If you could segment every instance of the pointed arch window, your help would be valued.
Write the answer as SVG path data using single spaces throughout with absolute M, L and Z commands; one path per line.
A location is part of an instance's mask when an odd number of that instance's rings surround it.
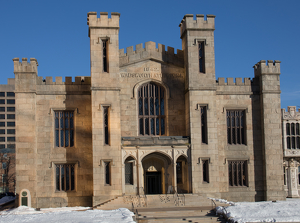
M 161 86 L 151 82 L 143 85 L 139 88 L 138 93 L 139 123 L 139 135 L 165 135 L 165 89 Z

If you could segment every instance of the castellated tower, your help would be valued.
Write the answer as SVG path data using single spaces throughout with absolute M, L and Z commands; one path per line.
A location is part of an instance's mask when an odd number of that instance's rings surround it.
M 17 145 L 16 150 L 16 164 L 22 164 L 20 165 L 16 165 L 16 191 L 19 192 L 25 188 L 31 193 L 31 205 L 35 207 L 36 205 L 36 189 L 37 179 L 35 171 L 36 169 L 37 156 L 36 127 L 36 90 L 37 68 L 38 64 L 36 59 L 30 57 L 30 64 L 27 60 L 27 58 L 22 58 L 21 63 L 17 57 L 13 59 L 14 64 L 15 82 L 15 90 L 16 118 L 17 123 L 16 128 L 17 135 L 16 136 Z
M 191 138 L 191 164 L 195 170 L 191 177 L 193 193 L 199 193 L 204 191 L 208 193 L 215 193 L 220 185 L 217 181 L 218 175 L 218 162 L 216 154 L 218 154 L 217 141 L 217 130 L 215 122 L 216 118 L 216 90 L 215 67 L 214 42 L 215 15 L 207 15 L 205 20 L 204 15 L 197 14 L 195 19 L 193 14 L 186 14 L 180 24 L 180 37 L 182 40 L 182 49 L 184 52 L 184 65 L 186 74 L 185 87 L 186 92 L 185 95 L 186 132 Z M 204 185 L 201 178 L 195 177 L 201 173 L 201 169 L 199 164 L 199 157 L 210 157 L 211 178 L 211 186 Z M 202 136 L 201 124 L 201 112 L 204 112 L 207 117 L 207 132 Z
M 264 177 L 264 182 L 265 200 L 279 200 L 284 197 L 282 184 L 277 182 L 283 182 L 282 167 L 283 154 L 282 151 L 282 139 L 277 136 L 281 135 L 281 123 L 280 82 L 280 61 L 276 60 L 274 62 L 271 60 L 266 61 L 262 60 L 254 66 L 254 71 L 255 77 L 259 78 L 260 92 L 261 119 L 262 121 L 262 149 L 263 155 Z
M 93 204 L 99 203 L 116 196 L 122 194 L 121 173 L 121 162 L 118 162 L 121 155 L 121 147 L 120 140 L 121 136 L 120 117 L 120 95 L 119 72 L 119 23 L 120 13 L 111 13 L 111 18 L 108 18 L 108 13 L 104 12 L 100 12 L 100 18 L 98 18 L 96 12 L 88 12 L 87 23 L 89 27 L 90 47 L 91 69 L 91 89 L 92 111 L 92 123 L 93 165 L 93 187 L 94 189 Z M 105 171 L 111 171 L 112 179 L 104 179 Z M 99 161 L 101 169 L 99 173 Z M 105 187 L 102 185 L 110 185 Z

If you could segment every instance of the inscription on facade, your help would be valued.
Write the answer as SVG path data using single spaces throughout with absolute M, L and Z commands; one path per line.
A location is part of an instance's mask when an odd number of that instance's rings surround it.
M 177 79 L 183 78 L 183 75 L 180 73 L 163 73 L 165 74 L 159 73 L 120 73 L 120 77 L 123 78 L 160 78 L 164 77 L 171 78 L 179 78 Z

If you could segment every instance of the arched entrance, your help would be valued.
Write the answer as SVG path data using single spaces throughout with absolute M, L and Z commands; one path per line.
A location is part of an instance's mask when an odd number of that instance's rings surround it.
M 167 156 L 163 154 L 156 152 L 155 152 L 145 156 L 142 160 L 143 171 L 144 181 L 144 189 L 146 194 L 161 194 L 166 193 L 166 191 L 169 185 L 172 185 L 172 179 L 168 176 L 172 176 L 171 159 Z
M 187 159 L 185 156 L 181 155 L 182 156 L 179 156 L 176 162 L 176 172 L 177 192 L 180 193 L 188 193 L 189 189 L 188 180 L 188 164 Z

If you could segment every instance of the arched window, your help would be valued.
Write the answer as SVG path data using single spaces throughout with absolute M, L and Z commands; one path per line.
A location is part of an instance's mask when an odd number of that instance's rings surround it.
M 138 91 L 139 119 L 139 135 L 165 135 L 165 91 L 163 87 L 152 83 L 146 83 L 140 87 Z

